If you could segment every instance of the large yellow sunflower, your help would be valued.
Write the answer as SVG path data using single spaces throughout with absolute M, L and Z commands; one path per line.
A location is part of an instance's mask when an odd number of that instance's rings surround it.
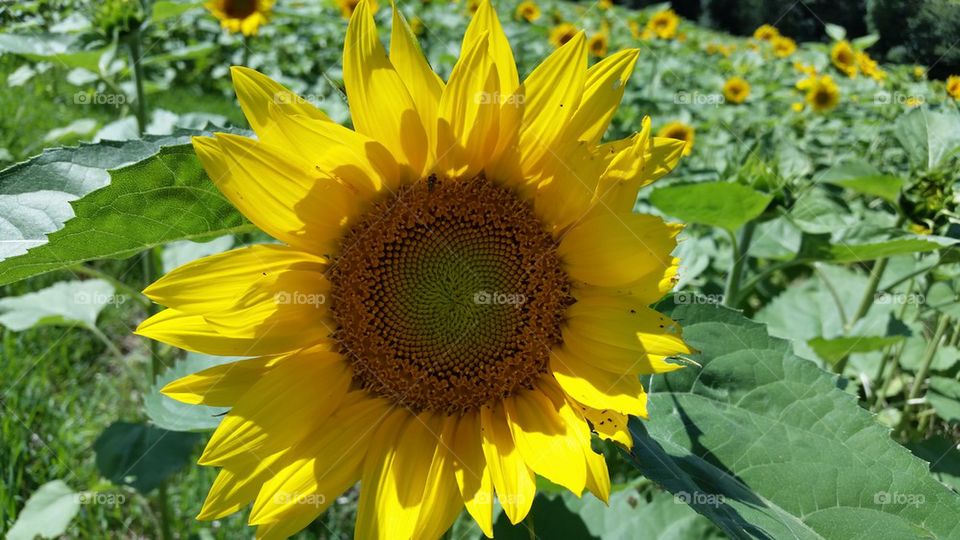
M 238 98 L 258 139 L 228 134 L 194 138 L 195 150 L 212 181 L 248 219 L 280 242 L 237 249 L 187 264 L 156 281 L 144 293 L 167 309 L 143 322 L 137 333 L 181 348 L 211 354 L 255 357 L 209 369 L 169 384 L 163 393 L 183 402 L 230 407 L 199 461 L 221 469 L 198 518 L 215 520 L 249 505 L 258 538 L 283 538 L 306 526 L 360 480 L 357 538 L 438 538 L 465 507 L 489 537 L 495 495 L 512 523 L 528 515 L 539 475 L 580 495 L 586 489 L 605 501 L 611 487 L 604 458 L 591 448 L 591 432 L 629 447 L 628 415 L 647 417 L 646 396 L 637 375 L 678 369 L 669 358 L 690 353 L 675 322 L 648 307 L 672 286 L 679 262 L 671 256 L 680 227 L 632 211 L 638 188 L 669 172 L 679 160 L 685 142 L 651 136 L 649 119 L 629 138 L 600 144 L 637 59 L 638 50 L 619 51 L 588 69 L 586 41 L 582 31 L 552 54 L 521 83 L 508 41 L 489 2 L 484 0 L 466 31 L 460 57 L 446 83 L 430 69 L 400 12 L 394 11 L 389 55 L 382 47 L 367 0 L 362 0 L 348 23 L 342 68 L 354 129 L 345 128 L 264 75 L 243 67 L 232 70 Z
M 262 24 L 266 23 L 270 15 L 274 1 L 270 0 L 212 0 L 203 5 L 220 21 L 223 28 L 234 33 L 241 32 L 244 36 L 255 35 Z

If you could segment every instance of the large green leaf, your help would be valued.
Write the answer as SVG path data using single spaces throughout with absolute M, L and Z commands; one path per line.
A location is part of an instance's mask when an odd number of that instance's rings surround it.
M 8 328 L 13 331 L 21 331 L 35 326 L 48 325 L 71 326 L 78 324 L 96 331 L 96 321 L 101 311 L 110 304 L 119 305 L 126 301 L 125 297 L 116 295 L 113 285 L 104 280 L 95 280 L 60 282 L 41 290 L 16 297 L 0 298 L 0 325 Z
M 78 37 L 73 35 L 63 34 L 40 34 L 22 35 L 3 33 L 0 37 L 0 52 L 17 54 L 36 61 L 52 61 L 63 66 L 83 68 L 97 73 L 100 59 L 103 54 L 112 48 L 111 46 L 90 50 L 81 48 Z
M 810 261 L 825 261 L 837 263 L 847 263 L 864 262 L 898 255 L 936 251 L 955 245 L 955 240 L 939 237 L 913 235 L 902 231 L 890 230 L 883 235 L 872 238 L 840 238 L 827 234 L 804 234 L 796 259 Z
M 117 485 L 130 485 L 142 493 L 148 493 L 169 477 L 187 464 L 199 439 L 199 435 L 194 433 L 172 432 L 141 423 L 115 422 L 105 429 L 94 443 L 97 466 L 102 475 Z
M 104 146 L 85 146 L 78 149 L 54 151 L 0 173 L 0 193 L 24 194 L 37 200 L 39 209 L 46 188 L 54 190 L 71 183 L 78 184 L 89 193 L 72 203 L 76 216 L 48 237 L 49 242 L 31 249 L 27 254 L 0 261 L 0 285 L 52 270 L 65 268 L 94 259 L 127 257 L 149 248 L 176 240 L 199 240 L 250 229 L 241 216 L 222 196 L 206 175 L 189 145 L 159 147 L 178 138 L 144 142 L 108 143 Z M 57 226 L 53 223 L 45 228 L 28 223 L 15 229 L 23 231 L 23 237 L 36 240 Z M 77 155 L 97 155 L 99 151 L 113 158 L 99 157 L 92 163 L 79 167 L 75 163 Z M 13 211 L 0 203 L 0 220 Z M 136 162 L 108 173 L 103 169 L 131 162 Z M 119 148 L 115 154 L 105 148 Z
M 689 368 L 653 378 L 649 422 L 631 421 L 634 438 L 633 460 L 643 474 L 674 493 L 689 498 L 693 507 L 736 538 L 956 538 L 960 533 L 960 497 L 929 476 L 927 464 L 891 440 L 889 431 L 856 403 L 856 398 L 839 388 L 842 381 L 795 355 L 786 341 L 769 337 L 764 326 L 720 306 L 690 305 L 673 308 L 672 316 L 683 323 L 685 339 L 702 352 L 693 358 L 704 366 L 699 370 Z
M 54 480 L 43 485 L 28 499 L 12 527 L 7 533 L 6 540 L 33 540 L 38 537 L 43 538 L 57 538 L 64 534 L 70 522 L 80 509 L 80 495 L 71 490 L 63 480 Z
M 818 177 L 819 181 L 841 186 L 862 194 L 878 196 L 891 201 L 896 200 L 904 183 L 902 179 L 896 176 L 886 175 L 868 163 L 861 161 L 848 161 L 830 168 Z
M 953 379 L 942 377 L 931 377 L 929 384 L 930 387 L 926 396 L 927 401 L 933 406 L 939 416 L 945 420 L 955 423 L 960 422 L 960 381 Z
M 928 169 L 936 167 L 947 157 L 960 150 L 960 115 L 952 108 L 947 108 L 942 112 L 933 112 L 924 107 L 913 110 L 906 114 L 899 117 L 895 125 L 895 133 L 914 165 L 922 169 Z
M 733 232 L 749 221 L 759 216 L 771 201 L 771 196 L 761 193 L 743 185 L 725 182 L 707 182 L 703 183 L 673 185 L 655 189 L 650 196 L 650 202 L 663 212 L 686 222 L 704 224 L 723 228 Z

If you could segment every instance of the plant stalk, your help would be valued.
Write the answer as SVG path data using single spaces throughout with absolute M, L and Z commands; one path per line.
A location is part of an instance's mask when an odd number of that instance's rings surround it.
M 140 27 L 132 29 L 126 41 L 129 49 L 131 60 L 133 76 L 136 90 L 136 105 L 135 112 L 138 123 L 138 133 L 142 136 L 145 130 L 147 123 L 147 112 L 143 79 L 141 44 L 141 38 Z
M 730 307 L 734 307 L 738 304 L 737 299 L 742 279 L 743 268 L 746 262 L 748 252 L 755 228 L 755 223 L 752 221 L 745 224 L 741 231 L 739 241 L 735 233 L 728 231 L 732 242 L 733 262 L 724 293 L 724 305 Z

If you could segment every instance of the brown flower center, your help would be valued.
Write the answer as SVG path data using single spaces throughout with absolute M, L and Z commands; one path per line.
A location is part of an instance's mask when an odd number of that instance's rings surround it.
M 228 17 L 238 19 L 243 19 L 251 15 L 256 12 L 257 0 L 227 0 L 224 4 L 224 12 Z
M 530 386 L 548 369 L 550 349 L 561 342 L 561 326 L 566 308 L 573 303 L 569 281 L 556 252 L 556 242 L 533 213 L 533 208 L 508 189 L 480 177 L 467 181 L 438 181 L 432 176 L 379 201 L 345 235 L 340 252 L 327 274 L 332 286 L 331 310 L 337 324 L 335 335 L 341 351 L 353 366 L 355 383 L 416 411 L 431 410 L 450 414 L 471 410 Z

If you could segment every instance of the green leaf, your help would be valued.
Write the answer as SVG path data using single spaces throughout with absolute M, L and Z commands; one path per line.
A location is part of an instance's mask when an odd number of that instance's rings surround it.
M 144 408 L 149 419 L 156 426 L 169 431 L 207 431 L 215 429 L 219 425 L 222 416 L 230 409 L 226 408 L 191 405 L 174 400 L 161 394 L 160 390 L 168 383 L 211 367 L 239 360 L 239 358 L 210 356 L 196 353 L 187 353 L 186 357 L 171 368 L 160 374 L 144 398 Z
M 70 522 L 78 512 L 80 507 L 80 499 L 77 493 L 72 490 L 61 480 L 55 480 L 42 485 L 27 501 L 12 527 L 7 533 L 6 540 L 33 540 L 38 537 L 43 538 L 57 538 L 65 533 Z
M 16 54 L 35 61 L 52 61 L 67 67 L 75 68 L 79 67 L 94 72 L 99 72 L 99 63 L 101 56 L 112 47 L 108 47 L 92 50 L 85 50 L 80 48 L 78 36 L 65 34 L 41 34 L 21 35 L 4 33 L 0 35 L 0 52 Z
M 169 18 L 178 17 L 184 13 L 201 5 L 199 2 L 184 2 L 169 0 L 159 0 L 153 4 L 151 19 L 154 23 L 163 21 Z
M 773 198 L 743 185 L 724 182 L 707 182 L 703 183 L 673 185 L 655 189 L 650 196 L 650 202 L 664 213 L 690 223 L 700 223 L 734 231 L 761 214 Z
M 956 491 L 960 491 L 960 450 L 957 443 L 938 436 L 923 441 L 907 444 L 908 448 L 916 455 L 929 463 L 932 475 L 942 483 L 950 487 Z
M 691 305 L 674 307 L 672 316 L 683 323 L 685 340 L 702 352 L 694 358 L 703 369 L 686 369 L 653 377 L 649 421 L 632 420 L 634 463 L 644 475 L 674 493 L 689 496 L 692 506 L 735 538 L 953 538 L 960 534 L 960 497 L 929 476 L 927 464 L 890 439 L 890 432 L 857 404 L 855 397 L 843 391 L 837 378 L 793 354 L 787 342 L 769 336 L 764 326 L 720 306 Z
M 921 169 L 931 169 L 936 167 L 947 157 L 960 150 L 960 115 L 952 108 L 945 109 L 944 112 L 933 112 L 923 107 L 913 110 L 897 119 L 894 132 L 915 166 Z
M 0 261 L 0 285 L 49 271 L 67 268 L 86 261 L 105 258 L 122 259 L 158 245 L 177 240 L 200 240 L 253 229 L 219 192 L 206 175 L 189 145 L 163 147 L 157 152 L 157 144 L 132 142 L 118 143 L 123 150 L 123 161 L 128 162 L 138 144 L 142 147 L 138 155 L 151 157 L 109 173 L 110 185 L 97 190 L 72 203 L 76 214 L 62 229 L 48 236 L 49 242 L 32 249 L 27 254 Z M 44 156 L 0 173 L 0 186 L 23 184 L 22 192 L 33 195 L 39 201 L 43 200 L 31 167 Z M 103 167 L 94 167 L 78 173 L 79 178 L 72 174 L 60 178 L 60 182 L 77 181 L 93 177 L 98 184 L 105 185 Z M 50 169 L 61 170 L 73 163 L 62 154 Z M 38 231 L 35 226 L 26 227 L 29 237 L 36 239 Z M 0 208 L 0 216 L 7 214 L 7 208 Z
M 809 340 L 808 344 L 818 356 L 831 365 L 835 365 L 841 360 L 850 354 L 857 353 L 876 351 L 903 341 L 906 337 L 900 334 L 895 336 L 877 336 L 873 337 L 855 336 L 827 339 L 819 337 Z
M 0 298 L 0 324 L 15 332 L 22 331 L 33 327 L 46 325 L 69 326 L 79 324 L 91 329 L 95 329 L 98 316 L 105 307 L 112 304 L 120 305 L 126 301 L 126 297 L 116 295 L 114 286 L 105 280 L 91 279 L 93 280 L 60 282 L 39 291 L 16 297 Z
M 878 237 L 874 240 L 836 238 L 828 234 L 804 234 L 796 260 L 821 261 L 836 263 L 859 263 L 899 255 L 936 251 L 954 245 L 957 241 L 947 238 L 915 235 L 897 230 L 886 231 L 885 238 Z
M 640 537 L 653 540 L 674 540 L 722 538 L 719 530 L 708 520 L 691 509 L 683 496 L 677 496 L 658 490 L 647 496 L 634 489 L 627 489 L 611 494 L 608 506 L 593 497 L 577 498 L 570 494 L 563 495 L 567 506 L 578 513 L 592 535 L 603 540 L 615 540 Z
M 835 166 L 824 172 L 817 180 L 840 186 L 862 194 L 881 197 L 892 202 L 896 200 L 903 186 L 904 182 L 901 178 L 884 174 L 868 163 L 861 161 L 848 161 Z
M 838 25 L 830 23 L 825 23 L 825 32 L 832 40 L 837 41 L 843 41 L 846 37 L 846 30 L 842 27 Z
M 930 378 L 929 385 L 929 389 L 926 395 L 926 399 L 936 411 L 941 418 L 952 423 L 960 422 L 960 381 L 948 378 L 935 376 Z
M 852 44 L 853 44 L 855 48 L 862 50 L 868 49 L 879 41 L 879 34 L 867 34 L 867 35 L 856 38 L 852 40 Z
M 179 241 L 170 243 L 164 247 L 162 255 L 162 266 L 164 273 L 170 272 L 174 269 L 187 263 L 208 256 L 223 252 L 230 249 L 234 245 L 234 240 L 232 236 L 227 235 L 222 237 L 216 238 L 208 242 L 201 243 L 188 241 Z
M 150 492 L 166 479 L 189 463 L 195 447 L 200 438 L 199 434 L 169 431 L 141 423 L 115 422 L 102 432 L 94 444 L 96 455 L 96 464 L 101 474 L 117 485 L 130 485 L 142 493 Z

